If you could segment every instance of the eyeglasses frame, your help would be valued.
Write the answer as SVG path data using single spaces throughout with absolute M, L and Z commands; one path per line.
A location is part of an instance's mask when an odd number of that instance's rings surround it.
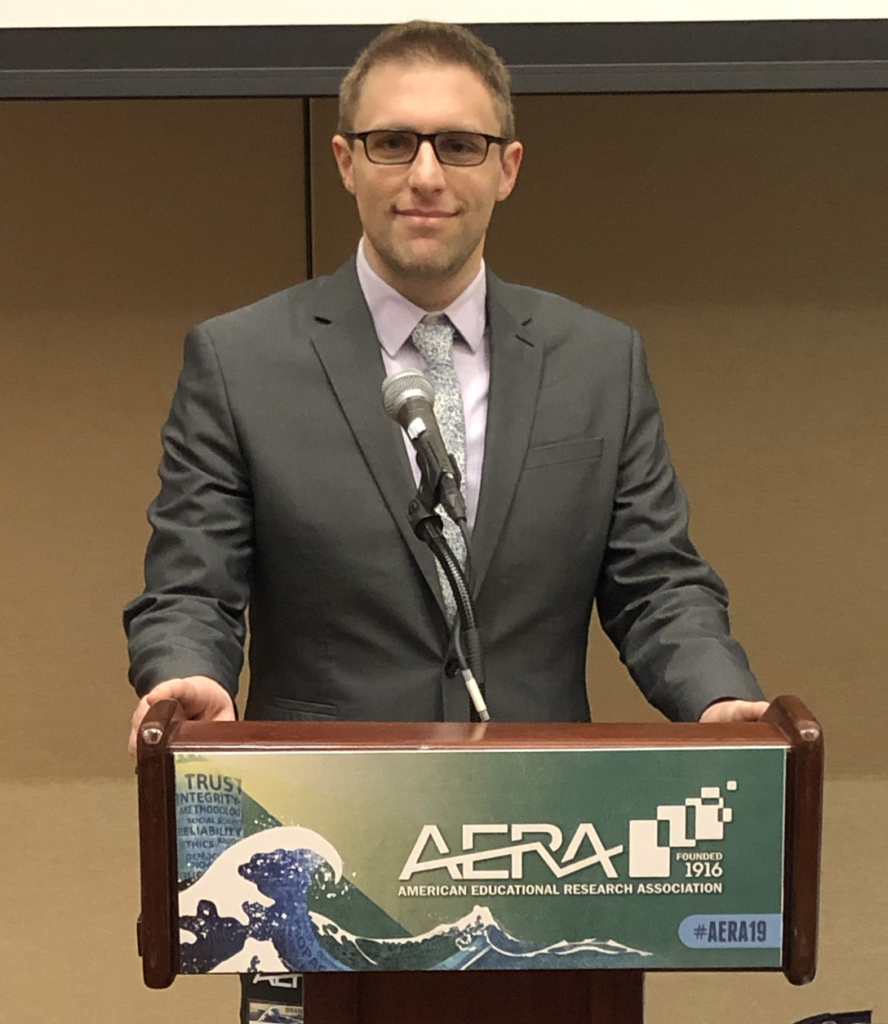
M 428 141 L 431 145 L 436 158 L 442 166 L 469 167 L 481 166 L 486 162 L 491 144 L 507 145 L 515 140 L 509 138 L 468 130 L 451 129 L 432 133 L 422 133 L 407 129 L 394 129 L 380 128 L 362 132 L 342 131 L 341 135 L 351 142 L 357 140 L 361 141 L 368 161 L 376 166 L 406 166 L 413 163 L 419 152 L 422 143 Z M 487 147 L 483 157 L 478 163 L 466 164 L 455 164 L 442 159 L 437 149 L 437 137 L 454 134 L 470 135 L 484 139 Z M 370 156 L 367 146 L 367 137 L 373 134 L 386 132 L 399 133 L 412 136 L 416 139 L 416 147 L 410 159 L 387 162 L 375 160 Z

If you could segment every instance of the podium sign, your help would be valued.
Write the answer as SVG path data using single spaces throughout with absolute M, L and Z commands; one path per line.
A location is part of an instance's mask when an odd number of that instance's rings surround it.
M 180 973 L 456 970 L 781 968 L 787 745 L 715 747 L 450 750 L 419 749 L 186 752 L 174 754 L 175 774 Z
M 403 1018 L 417 1024 L 434 1019 L 430 991 L 464 1006 L 467 1020 L 522 1022 L 544 1012 L 553 992 L 530 982 L 539 970 L 557 970 L 564 1020 L 583 1020 L 593 1004 L 599 1022 L 641 1020 L 642 977 L 648 970 L 780 970 L 796 985 L 811 980 L 815 972 L 822 784 L 822 737 L 818 724 L 797 698 L 774 700 L 763 722 L 728 726 L 691 724 L 242 722 L 184 722 L 178 704 L 158 701 L 140 726 L 138 741 L 142 902 L 139 936 L 146 984 L 168 986 L 178 973 L 309 974 L 317 997 L 312 1024 L 355 1022 L 375 1008 L 365 1024 Z M 434 981 L 461 974 L 459 985 Z

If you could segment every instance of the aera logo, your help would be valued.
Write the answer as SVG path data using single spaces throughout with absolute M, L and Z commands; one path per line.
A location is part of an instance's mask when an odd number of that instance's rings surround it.
M 543 860 L 555 876 L 560 878 L 599 863 L 609 879 L 619 877 L 611 858 L 623 853 L 623 845 L 606 848 L 593 823 L 580 823 L 559 861 L 552 855 L 562 847 L 563 835 L 560 827 L 547 823 L 498 824 L 468 824 L 462 826 L 462 853 L 452 854 L 438 826 L 429 824 L 423 826 L 399 878 L 407 881 L 416 873 L 445 868 L 455 880 L 523 879 L 524 859 L 528 854 L 536 854 Z M 476 851 L 474 847 L 477 835 L 504 834 L 509 836 L 511 844 L 491 849 Z M 483 868 L 478 865 L 506 857 L 510 860 L 509 868 Z M 431 842 L 442 856 L 427 860 L 420 860 Z M 585 842 L 592 849 L 591 855 L 579 856 Z M 545 837 L 528 839 L 532 836 Z
M 560 827 L 551 823 L 517 823 L 463 824 L 461 831 L 461 851 L 452 852 L 439 826 L 431 823 L 423 826 L 399 876 L 400 881 L 407 881 L 417 874 L 445 869 L 453 880 L 523 879 L 526 856 L 539 857 L 557 879 L 597 865 L 611 879 L 620 877 L 614 859 L 624 853 L 624 844 L 607 846 L 592 822 L 578 824 L 564 850 L 564 835 Z M 661 878 L 671 876 L 673 850 L 695 848 L 699 841 L 718 841 L 724 838 L 724 826 L 732 820 L 732 811 L 725 803 L 719 786 L 701 787 L 698 795 L 686 798 L 682 804 L 658 806 L 656 816 L 649 819 L 632 819 L 628 822 L 629 854 L 627 875 L 631 878 Z M 478 836 L 507 836 L 505 844 L 486 849 L 475 849 Z M 508 867 L 483 866 L 508 858 Z M 737 790 L 737 781 L 728 781 L 725 788 L 730 791 Z M 431 856 L 423 860 L 432 846 Z

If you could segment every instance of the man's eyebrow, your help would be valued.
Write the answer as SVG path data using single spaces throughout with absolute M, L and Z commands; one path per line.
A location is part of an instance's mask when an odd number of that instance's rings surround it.
M 390 124 L 372 128 L 366 130 L 373 131 L 412 132 L 418 134 L 439 134 L 447 132 L 455 132 L 479 134 L 489 134 L 478 128 L 473 126 L 471 127 L 463 125 L 448 125 L 443 127 L 439 127 L 430 132 L 424 132 L 417 128 L 403 124 L 399 125 L 393 125 Z

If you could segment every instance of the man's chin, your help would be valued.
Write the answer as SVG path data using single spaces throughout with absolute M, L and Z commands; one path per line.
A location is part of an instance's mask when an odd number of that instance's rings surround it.
M 450 278 L 459 272 L 470 257 L 461 254 L 445 253 L 437 249 L 433 251 L 413 251 L 409 253 L 398 253 L 390 262 L 391 269 L 405 278 L 421 281 L 438 281 Z

